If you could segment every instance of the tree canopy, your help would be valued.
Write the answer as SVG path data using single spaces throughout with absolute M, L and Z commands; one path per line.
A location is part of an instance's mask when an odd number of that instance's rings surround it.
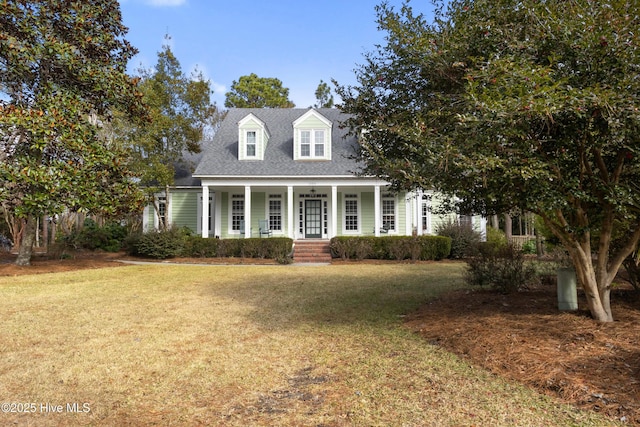
M 187 153 L 199 153 L 201 149 L 200 144 L 208 130 L 214 128 L 221 117 L 221 113 L 211 99 L 212 90 L 210 81 L 197 71 L 190 76 L 184 73 L 178 60 L 173 53 L 168 43 L 165 43 L 158 55 L 157 63 L 153 69 L 140 69 L 140 89 L 143 94 L 143 100 L 148 107 L 150 120 L 141 127 L 120 119 L 113 127 L 113 135 L 132 151 L 132 168 L 140 175 L 140 184 L 147 194 L 148 200 L 155 205 L 155 195 L 173 184 L 177 169 L 189 168 L 184 159 Z
M 3 207 L 26 219 L 27 226 L 17 263 L 29 264 L 35 231 L 35 218 L 45 213 L 57 213 L 66 208 L 114 216 L 140 208 L 141 197 L 131 173 L 126 167 L 127 153 L 100 132 L 101 125 L 116 108 L 133 119 L 147 117 L 136 82 L 126 74 L 127 61 L 137 52 L 124 38 L 127 30 L 122 24 L 118 1 L 114 0 L 73 1 L 63 2 L 44 0 L 26 2 L 11 0 L 1 2 L 0 32 L 0 197 Z
M 333 108 L 334 104 L 334 99 L 332 94 L 331 89 L 327 83 L 321 80 L 315 92 L 315 95 L 317 102 L 314 106 L 316 108 Z
M 279 79 L 259 77 L 253 73 L 247 76 L 241 76 L 238 81 L 233 81 L 230 92 L 226 92 L 225 107 L 230 108 L 292 108 L 296 105 L 289 98 L 289 89 L 284 87 Z
M 386 32 L 386 43 L 365 56 L 367 62 L 356 70 L 358 85 L 339 88 L 344 110 L 354 115 L 349 125 L 362 136 L 360 153 L 365 172 L 388 179 L 396 188 L 434 188 L 448 195 L 454 208 L 485 214 L 502 213 L 514 207 L 537 213 L 562 243 L 572 259 L 595 320 L 612 321 L 609 299 L 612 281 L 623 260 L 632 253 L 640 238 L 640 117 L 638 97 L 640 90 L 640 7 L 638 2 L 621 0 L 592 1 L 588 0 L 451 0 L 447 5 L 439 4 L 432 22 L 415 13 L 408 2 L 398 11 L 384 3 L 377 8 L 379 27 Z

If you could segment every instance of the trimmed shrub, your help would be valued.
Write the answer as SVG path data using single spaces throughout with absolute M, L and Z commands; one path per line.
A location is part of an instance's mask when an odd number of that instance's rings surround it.
M 436 227 L 436 233 L 437 235 L 451 238 L 451 249 L 449 257 L 455 259 L 462 259 L 473 255 L 477 248 L 478 243 L 481 241 L 481 234 L 473 229 L 472 225 L 461 224 L 453 219 L 449 219 L 448 221 L 443 222 Z
M 451 238 L 439 236 L 404 236 L 360 237 L 339 236 L 331 239 L 330 245 L 332 257 L 345 260 L 352 259 L 384 259 L 403 260 L 408 259 L 415 260 L 439 260 L 448 256 L 451 249 Z
M 425 260 L 440 260 L 449 257 L 452 249 L 452 239 L 445 236 L 420 236 L 420 245 L 422 248 L 420 259 Z
M 219 239 L 211 238 L 203 238 L 200 236 L 190 236 L 185 242 L 183 252 L 183 256 L 190 257 L 201 257 L 199 258 L 215 257 L 219 256 Z
M 184 231 L 178 228 L 172 228 L 165 231 L 153 231 L 140 235 L 135 244 L 135 254 L 152 258 L 163 259 L 176 257 L 182 255 L 185 244 L 186 237 Z
M 525 289 L 539 281 L 539 278 L 534 267 L 525 264 L 523 253 L 512 246 L 502 247 L 497 248 L 493 245 L 486 245 L 480 250 L 479 255 L 468 259 L 467 282 L 473 286 L 488 286 L 497 291 L 504 293 L 509 293 Z

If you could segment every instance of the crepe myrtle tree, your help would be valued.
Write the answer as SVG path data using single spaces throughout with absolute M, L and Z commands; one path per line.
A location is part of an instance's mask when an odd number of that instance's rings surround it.
M 124 38 L 127 29 L 122 25 L 119 3 L 115 0 L 66 1 L 62 2 L 50 0 L 28 1 L 5 0 L 0 3 L 0 197 L 3 207 L 11 209 L 27 222 L 16 264 L 29 265 L 36 233 L 36 220 L 45 213 L 54 214 L 66 209 L 115 216 L 139 209 L 142 198 L 132 174 L 126 166 L 128 154 L 123 148 L 105 138 L 100 125 L 115 108 L 134 118 L 145 118 L 146 113 L 136 81 L 126 74 L 127 61 L 137 52 Z
M 640 234 L 640 4 L 635 1 L 546 0 L 451 0 L 447 4 L 437 3 L 433 20 L 428 21 L 406 2 L 399 11 L 384 3 L 377 7 L 379 29 L 386 32 L 385 43 L 365 55 L 365 63 L 356 69 L 357 85 L 338 88 L 343 110 L 353 115 L 347 124 L 362 137 L 358 155 L 364 163 L 364 172 L 389 180 L 398 188 L 434 188 L 451 197 L 451 207 L 489 215 L 516 208 L 537 213 L 569 253 L 594 320 L 611 323 L 610 293 L 613 280 L 624 259 L 637 248 Z M 614 246 L 612 236 L 622 236 Z

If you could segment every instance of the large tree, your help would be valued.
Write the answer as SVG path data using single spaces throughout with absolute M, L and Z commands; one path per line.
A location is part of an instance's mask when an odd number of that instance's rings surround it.
M 434 21 L 429 22 L 405 3 L 399 12 L 384 3 L 377 9 L 380 28 L 386 32 L 386 43 L 366 55 L 366 63 L 357 69 L 357 86 L 339 88 L 344 110 L 355 115 L 349 124 L 362 135 L 361 154 L 367 172 L 389 179 L 398 188 L 434 188 L 448 194 L 457 208 L 490 215 L 516 208 L 537 213 L 567 249 L 595 320 L 611 322 L 610 293 L 612 282 L 624 259 L 631 254 L 640 239 L 640 31 L 640 3 L 627 0 L 453 0 L 436 10 Z M 612 246 L 614 236 L 622 237 Z
M 126 72 L 127 61 L 137 52 L 124 38 L 127 30 L 122 24 L 118 0 L 64 1 L 45 0 L 35 1 L 4 0 L 0 4 L 0 198 L 3 208 L 11 209 L 27 221 L 17 264 L 29 265 L 36 231 L 36 219 L 45 213 L 53 214 L 65 209 L 82 210 L 98 214 L 117 215 L 139 207 L 140 195 L 129 171 L 125 166 L 127 153 L 100 132 L 101 124 L 116 107 L 131 117 L 142 117 L 146 115 L 136 83 Z
M 292 108 L 296 105 L 289 98 L 289 89 L 284 87 L 279 79 L 259 77 L 253 73 L 247 76 L 241 76 L 238 81 L 233 81 L 230 92 L 226 92 L 225 107 L 230 108 Z
M 114 136 L 132 149 L 133 168 L 141 176 L 140 184 L 147 194 L 148 201 L 153 204 L 161 227 L 165 228 L 168 224 L 162 220 L 156 195 L 163 191 L 168 199 L 169 186 L 173 184 L 177 169 L 191 168 L 184 158 L 187 153 L 195 154 L 201 151 L 200 144 L 207 132 L 214 128 L 221 117 L 221 113 L 211 99 L 211 83 L 197 70 L 189 76 L 183 72 L 180 64 L 170 48 L 168 35 L 159 53 L 155 68 L 138 70 L 141 78 L 140 87 L 144 102 L 148 106 L 150 119 L 145 126 L 137 126 L 124 120 L 114 121 L 113 132 Z

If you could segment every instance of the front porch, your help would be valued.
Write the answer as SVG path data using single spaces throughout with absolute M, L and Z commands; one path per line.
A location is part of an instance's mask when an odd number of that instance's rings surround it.
M 411 198 L 401 195 L 391 194 L 382 181 L 365 179 L 355 182 L 352 178 L 343 182 L 320 181 L 299 183 L 264 181 L 254 181 L 250 183 L 209 181 L 202 179 L 202 199 L 210 202 L 201 204 L 199 231 L 203 237 L 238 238 L 262 237 L 261 229 L 266 223 L 272 236 L 290 237 L 294 240 L 317 239 L 327 240 L 339 235 L 374 235 L 387 234 L 410 235 L 413 229 Z

